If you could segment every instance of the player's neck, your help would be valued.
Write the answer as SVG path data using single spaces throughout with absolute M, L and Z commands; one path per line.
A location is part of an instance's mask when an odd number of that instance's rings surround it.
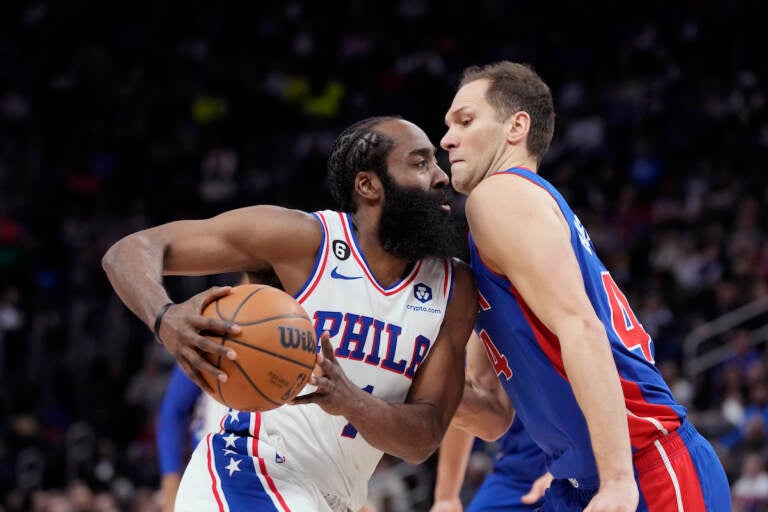
M 359 247 L 365 257 L 369 268 L 380 285 L 387 287 L 395 284 L 411 269 L 414 262 L 392 254 L 384 249 L 380 239 L 379 232 L 380 213 L 361 208 L 351 215 L 352 221 Z
M 535 173 L 538 173 L 538 163 L 536 159 L 528 154 L 528 152 L 518 147 L 511 147 L 501 155 L 501 157 L 498 162 L 490 167 L 488 174 L 489 175 L 512 168 L 523 168 Z

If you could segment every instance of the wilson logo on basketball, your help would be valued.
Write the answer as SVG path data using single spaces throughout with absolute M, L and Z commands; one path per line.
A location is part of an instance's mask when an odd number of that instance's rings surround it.
M 313 353 L 317 352 L 317 344 L 311 331 L 304 331 L 297 328 L 282 326 L 277 326 L 280 331 L 280 341 L 281 345 L 287 348 L 300 348 L 305 351 Z

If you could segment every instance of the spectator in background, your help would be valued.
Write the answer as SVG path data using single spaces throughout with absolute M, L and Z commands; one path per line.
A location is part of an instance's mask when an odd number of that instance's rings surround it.
M 768 506 L 768 474 L 765 470 L 764 453 L 754 452 L 749 452 L 744 457 L 740 476 L 733 486 L 734 508 L 735 512 L 760 512 L 765 510 Z
M 385 454 L 373 474 L 369 482 L 369 488 L 368 502 L 365 507 L 357 512 L 365 512 L 369 510 L 380 512 L 410 512 L 411 508 L 407 486 L 402 476 L 397 470 L 397 459 Z
M 693 395 L 693 387 L 690 382 L 681 375 L 679 366 L 677 362 L 672 360 L 660 362 L 658 366 L 663 378 L 670 388 L 675 399 L 682 405 L 687 408 L 691 407 Z
M 745 388 L 744 375 L 740 368 L 736 366 L 729 366 L 723 371 L 721 381 L 722 390 L 719 395 L 723 397 L 720 409 L 721 416 L 732 428 L 742 424 L 745 414 L 745 407 L 744 392 Z
M 737 475 L 743 458 L 749 452 L 764 452 L 768 454 L 768 408 L 768 384 L 764 381 L 755 384 L 749 390 L 749 400 L 745 408 L 743 417 L 738 425 L 718 440 L 723 454 L 726 470 L 729 475 Z

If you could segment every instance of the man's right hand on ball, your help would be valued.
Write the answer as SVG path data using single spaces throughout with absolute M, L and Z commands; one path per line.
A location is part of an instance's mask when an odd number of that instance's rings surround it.
M 203 378 L 201 372 L 207 372 L 223 382 L 227 380 L 227 375 L 207 361 L 201 354 L 205 352 L 233 359 L 237 356 L 235 351 L 202 335 L 201 331 L 212 336 L 236 335 L 240 333 L 240 327 L 231 322 L 220 319 L 203 316 L 202 312 L 208 304 L 230 293 L 231 287 L 214 287 L 197 294 L 186 301 L 172 305 L 162 317 L 158 332 L 160 340 L 169 352 L 175 357 L 186 374 L 199 386 L 206 391 L 210 391 L 210 387 Z

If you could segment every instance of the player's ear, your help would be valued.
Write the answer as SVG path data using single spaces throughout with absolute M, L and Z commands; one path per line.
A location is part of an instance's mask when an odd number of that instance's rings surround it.
M 524 111 L 519 111 L 510 115 L 508 119 L 504 123 L 506 127 L 506 136 L 507 142 L 513 145 L 520 144 L 527 137 L 530 130 L 531 119 L 528 113 Z
M 356 193 L 361 196 L 364 200 L 372 202 L 378 201 L 383 193 L 383 185 L 377 173 L 372 171 L 361 171 L 356 174 L 354 184 Z

